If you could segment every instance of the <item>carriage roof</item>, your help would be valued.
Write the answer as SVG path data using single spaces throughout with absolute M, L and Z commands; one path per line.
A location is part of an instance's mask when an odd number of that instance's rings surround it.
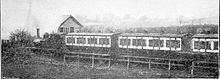
M 148 34 L 140 33 L 125 33 L 120 35 L 121 36 L 130 36 L 139 37 L 137 36 L 144 37 L 183 37 L 187 34 L 166 34 L 152 33 Z
M 218 38 L 219 34 L 196 34 L 198 35 L 194 35 L 193 38 Z
M 68 33 L 67 36 L 74 36 L 72 35 L 79 36 L 111 36 L 119 33 Z

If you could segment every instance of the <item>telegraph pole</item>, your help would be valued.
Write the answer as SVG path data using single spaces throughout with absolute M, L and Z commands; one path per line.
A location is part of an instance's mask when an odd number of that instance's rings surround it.
M 31 12 L 33 11 L 31 11 L 32 5 L 32 0 L 29 0 L 28 6 L 28 10 L 26 19 L 25 24 L 23 27 L 28 29 L 26 30 L 31 30 L 29 28 L 30 26 L 30 24 L 31 20 L 30 22 L 31 18 L 30 18 L 32 14 Z

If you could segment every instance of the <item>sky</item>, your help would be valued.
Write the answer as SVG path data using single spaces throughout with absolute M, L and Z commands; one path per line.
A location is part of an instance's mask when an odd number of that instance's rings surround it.
M 212 24 L 216 24 L 220 21 L 218 19 L 219 13 L 219 0 L 1 0 L 1 27 L 2 25 L 1 31 L 1 35 L 3 39 L 7 39 L 9 37 L 10 33 L 17 29 L 27 29 L 31 34 L 36 35 L 36 27 L 40 27 L 40 34 L 42 35 L 46 32 L 56 32 L 58 27 L 62 21 L 64 15 L 72 15 L 76 17 L 79 17 L 79 21 L 83 23 L 88 22 L 84 20 L 94 20 L 107 23 L 107 25 L 122 26 L 126 27 L 125 24 L 130 25 L 129 23 L 143 23 L 142 20 L 146 20 L 146 22 L 144 21 L 146 27 L 158 26 L 162 26 L 177 25 L 176 19 L 181 17 L 182 19 L 187 20 L 205 18 L 206 23 Z

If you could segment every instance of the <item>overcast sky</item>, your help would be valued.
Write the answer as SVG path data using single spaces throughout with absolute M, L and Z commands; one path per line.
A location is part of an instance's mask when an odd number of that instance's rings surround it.
M 28 14 L 29 0 L 1 0 L 2 5 L 2 21 L 2 28 L 1 30 L 2 34 L 2 38 L 8 38 L 11 32 L 17 29 L 29 29 L 34 35 L 36 31 L 35 28 L 38 26 L 41 30 L 41 35 L 46 32 L 52 32 L 52 31 L 56 32 L 61 20 L 63 15 L 71 14 L 74 16 L 83 16 L 87 19 L 96 19 L 103 20 L 110 19 L 119 22 L 124 19 L 120 19 L 128 16 L 133 19 L 137 19 L 144 16 L 152 20 L 156 19 L 156 20 L 165 22 L 171 25 L 177 18 L 181 16 L 189 19 L 210 18 L 214 18 L 214 22 L 210 21 L 210 23 L 217 23 L 219 14 L 219 0 L 31 0 L 31 6 L 30 17 L 28 18 Z M 162 18 L 163 20 L 157 20 Z

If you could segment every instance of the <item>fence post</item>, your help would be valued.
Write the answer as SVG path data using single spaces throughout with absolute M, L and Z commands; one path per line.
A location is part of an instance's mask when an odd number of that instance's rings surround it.
M 194 60 L 192 63 L 191 70 L 191 74 L 193 78 L 194 76 L 194 72 L 193 74 L 194 70 Z
M 149 59 L 148 68 L 151 69 L 151 59 Z
M 110 70 L 111 62 L 111 58 L 109 56 L 109 62 L 108 67 Z
M 129 56 L 128 58 L 127 69 L 128 70 L 129 70 L 130 60 Z
M 92 55 L 92 68 L 94 68 L 94 55 Z
M 171 77 L 171 60 L 169 60 L 169 69 L 168 67 L 169 71 L 169 77 Z
M 65 65 L 65 61 L 66 63 L 65 59 L 65 55 L 64 53 L 63 65 Z
M 52 52 L 50 55 L 50 63 L 53 64 L 52 61 Z
M 79 54 L 77 56 L 78 60 L 77 63 L 79 68 L 80 57 Z

